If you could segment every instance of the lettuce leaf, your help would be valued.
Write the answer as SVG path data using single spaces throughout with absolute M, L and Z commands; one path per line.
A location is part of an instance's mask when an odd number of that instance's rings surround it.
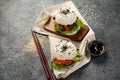
M 76 26 L 81 26 L 82 27 L 83 26 L 83 22 L 79 19 L 78 18 L 76 22 L 74 22 L 78 25 Z
M 81 54 L 80 56 L 79 50 L 77 50 L 77 54 L 76 57 L 75 57 L 71 60 L 76 61 L 80 61 L 82 56 Z
M 57 31 L 57 27 L 56 26 L 57 22 L 55 21 L 53 22 L 55 31 Z

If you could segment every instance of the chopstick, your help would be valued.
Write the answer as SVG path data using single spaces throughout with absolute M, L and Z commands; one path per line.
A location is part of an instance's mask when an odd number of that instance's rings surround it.
M 48 64 L 47 60 L 43 51 L 39 41 L 35 31 L 32 31 L 32 35 L 35 42 L 35 43 L 38 53 L 39 56 L 44 69 L 46 76 L 48 80 L 54 80 L 53 76 L 50 70 L 50 68 Z

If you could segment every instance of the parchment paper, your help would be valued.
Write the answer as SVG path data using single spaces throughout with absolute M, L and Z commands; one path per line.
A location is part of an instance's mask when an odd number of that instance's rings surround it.
M 75 6 L 72 2 L 73 1 L 68 1 L 66 2 L 65 2 L 61 4 L 56 5 L 48 8 L 42 11 L 39 16 L 35 23 L 34 28 L 33 26 L 33 31 L 35 31 L 39 33 L 44 34 L 49 36 L 50 44 L 51 55 L 52 57 L 53 49 L 53 48 L 55 44 L 56 43 L 60 40 L 63 39 L 71 41 L 78 49 L 79 47 L 80 52 L 82 55 L 82 59 L 81 61 L 74 64 L 74 66 L 68 69 L 61 70 L 57 70 L 53 69 L 55 75 L 57 79 L 60 78 L 65 78 L 75 71 L 77 70 L 89 62 L 90 62 L 91 58 L 91 56 L 90 55 L 86 53 L 85 48 L 86 50 L 86 44 L 91 41 L 94 40 L 95 40 L 95 35 L 92 29 L 91 28 L 84 19 L 79 12 Z M 82 20 L 84 24 L 88 25 L 88 26 L 90 29 L 88 33 L 86 35 L 83 40 L 79 42 L 75 42 L 63 37 L 55 35 L 44 30 L 43 27 L 48 20 L 49 20 L 50 16 L 52 16 L 56 13 L 54 12 L 61 7 L 65 6 L 63 7 L 70 7 L 74 12 L 75 10 L 76 15 Z

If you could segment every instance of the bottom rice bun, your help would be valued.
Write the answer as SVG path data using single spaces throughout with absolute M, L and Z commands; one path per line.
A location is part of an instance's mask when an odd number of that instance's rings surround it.
M 58 70 L 69 67 L 75 63 L 76 62 L 80 61 L 81 60 L 81 56 L 78 49 L 76 48 L 74 44 L 68 41 L 64 40 L 60 40 L 57 44 L 56 42 L 56 46 L 55 44 L 53 51 L 52 56 L 51 66 L 55 69 Z

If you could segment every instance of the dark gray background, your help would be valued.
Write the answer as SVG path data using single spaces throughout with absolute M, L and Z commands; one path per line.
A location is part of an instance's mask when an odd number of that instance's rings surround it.
M 34 23 L 39 14 L 43 9 L 48 7 L 52 5 L 58 4 L 67 1 L 65 0 L 0 0 L 0 80 L 46 80 L 46 78 L 40 61 L 38 55 L 36 51 L 24 51 L 23 49 L 25 44 L 32 38 L 31 34 L 31 30 Z M 75 72 L 65 79 L 60 79 L 63 80 L 120 80 L 120 0 L 73 0 L 74 5 L 75 4 L 79 11 L 94 31 L 97 39 L 101 39 L 102 40 L 106 43 L 107 49 L 107 53 L 102 56 L 98 57 L 92 57 L 92 58 L 91 62 Z M 44 44 L 44 50 L 46 54 L 49 54 L 49 42 L 48 42 Z M 49 61 L 50 57 L 51 56 L 47 55 Z M 48 41 L 47 37 L 45 41 Z

